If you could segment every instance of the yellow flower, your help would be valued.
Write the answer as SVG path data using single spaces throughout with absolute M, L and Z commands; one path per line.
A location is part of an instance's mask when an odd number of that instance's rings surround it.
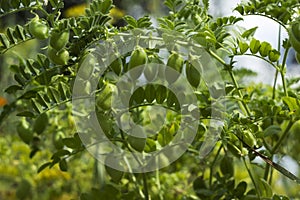
M 86 4 L 78 4 L 80 5 L 75 5 L 65 10 L 64 15 L 64 16 L 68 18 L 70 17 L 74 17 L 81 16 L 85 14 Z
M 109 14 L 112 18 L 113 19 L 109 22 L 111 23 L 112 23 L 112 24 L 116 22 L 120 19 L 125 15 L 125 12 L 122 10 L 116 7 L 115 7 L 111 9 Z

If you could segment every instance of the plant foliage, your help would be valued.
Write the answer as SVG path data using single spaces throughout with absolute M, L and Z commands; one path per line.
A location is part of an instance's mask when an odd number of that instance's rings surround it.
M 107 138 L 115 144 L 134 152 L 151 153 L 171 143 L 180 127 L 180 105 L 176 96 L 172 91 L 161 85 L 151 84 L 136 89 L 129 100 L 129 109 L 134 122 L 141 125 L 147 124 L 147 106 L 159 105 L 167 109 L 166 122 L 155 136 L 139 139 L 125 135 L 117 126 L 109 100 L 116 86 L 115 77 L 124 75 L 139 62 L 167 64 L 166 59 L 161 58 L 160 49 L 169 47 L 174 50 L 184 43 L 178 40 L 174 41 L 174 32 L 181 33 L 183 41 L 193 40 L 209 54 L 217 63 L 225 81 L 225 93 L 226 112 L 219 113 L 225 118 L 218 141 L 210 154 L 201 160 L 197 152 L 203 143 L 203 137 L 209 128 L 208 119 L 212 118 L 212 103 L 218 99 L 211 94 L 201 77 L 207 75 L 195 71 L 192 65 L 193 57 L 189 55 L 171 62 L 175 63 L 175 69 L 187 79 L 199 101 L 198 108 L 200 112 L 199 125 L 195 139 L 183 156 L 168 167 L 155 172 L 138 174 L 124 173 L 106 166 L 106 172 L 104 177 L 94 172 L 95 179 L 102 179 L 102 183 L 81 194 L 81 199 L 248 199 L 290 199 L 273 189 L 276 182 L 273 177 L 279 174 L 287 178 L 298 187 L 300 180 L 297 174 L 292 173 L 278 162 L 285 155 L 299 162 L 299 130 L 300 110 L 298 78 L 291 79 L 286 76 L 288 52 L 293 48 L 298 52 L 300 47 L 300 29 L 291 29 L 292 25 L 299 22 L 299 0 L 252 0 L 238 4 L 235 9 L 241 16 L 214 17 L 208 14 L 209 0 L 165 0 L 164 5 L 170 10 L 167 15 L 156 19 L 157 27 L 148 15 L 137 19 L 128 15 L 123 17 L 127 25 L 120 28 L 115 27 L 111 22 L 110 10 L 114 7 L 112 0 L 94 0 L 89 3 L 83 16 L 64 18 L 60 16 L 64 3 L 60 0 L 12 0 L 0 2 L 0 18 L 19 12 L 31 12 L 32 18 L 25 24 L 16 24 L 7 28 L 0 35 L 0 54 L 4 55 L 15 47 L 30 40 L 36 40 L 41 44 L 35 58 L 24 58 L 20 56 L 17 63 L 9 67 L 14 73 L 15 83 L 4 90 L 15 100 L 4 106 L 0 114 L 0 124 L 4 123 L 9 115 L 16 115 L 20 118 L 16 125 L 16 130 L 21 140 L 31 148 L 30 157 L 34 157 L 39 152 L 50 149 L 52 154 L 46 163 L 40 163 L 39 173 L 58 164 L 61 171 L 67 171 L 72 168 L 70 160 L 77 159 L 87 149 L 75 128 L 73 118 L 83 113 L 72 113 L 73 86 L 77 75 L 91 77 L 87 68 L 86 74 L 79 74 L 81 64 L 90 53 L 90 47 L 117 36 L 126 38 L 128 31 L 133 30 L 137 46 L 134 51 L 123 55 L 116 54 L 113 62 L 100 79 L 95 93 L 96 99 L 96 116 Z M 261 41 L 254 37 L 257 27 L 246 30 L 237 25 L 247 15 L 256 15 L 271 18 L 289 32 L 287 40 L 279 39 L 283 52 L 266 41 Z M 276 70 L 274 87 L 258 84 L 251 85 L 240 81 L 239 77 L 252 76 L 250 72 L 237 69 L 236 57 L 247 56 L 259 58 Z M 47 39 L 39 40 L 30 29 L 31 20 L 36 16 L 47 29 Z M 138 44 L 143 42 L 143 36 L 153 37 L 148 31 L 157 29 L 156 39 L 162 42 L 158 46 L 141 49 Z M 85 81 L 81 92 L 87 96 L 91 87 L 89 82 Z M 18 190 L 18 196 L 23 198 L 29 183 L 23 180 L 24 190 Z M 237 177 L 240 170 L 247 173 L 245 180 Z M 282 85 L 276 85 L 277 73 L 281 77 Z M 293 192 L 291 199 L 299 196 L 299 192 Z M 67 33 L 64 39 L 59 38 L 63 31 Z M 168 51 L 169 60 L 175 53 Z M 156 71 L 144 78 L 151 80 L 151 74 Z M 60 121 L 68 121 L 63 126 Z

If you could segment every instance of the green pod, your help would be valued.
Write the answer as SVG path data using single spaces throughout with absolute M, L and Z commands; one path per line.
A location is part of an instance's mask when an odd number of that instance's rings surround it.
M 201 77 L 201 75 L 199 71 L 189 62 L 187 62 L 186 65 L 186 75 L 187 79 L 189 82 L 193 87 L 197 88 L 200 83 Z
M 97 112 L 96 114 L 97 118 L 97 124 L 98 122 L 100 126 L 105 135 L 109 138 L 111 137 L 110 133 L 113 128 L 113 124 L 112 119 L 108 118 L 110 117 L 101 112 Z
M 184 64 L 184 60 L 181 55 L 175 52 L 173 52 L 169 57 L 167 63 L 167 67 L 165 71 L 165 77 L 169 84 L 171 84 L 175 82 L 179 77 L 179 74 L 177 74 L 182 72 L 182 69 Z M 173 70 L 169 69 L 171 68 L 178 72 L 178 73 L 175 73 Z
M 36 17 L 32 19 L 29 24 L 29 31 L 34 37 L 38 39 L 43 40 L 49 37 L 49 29 L 47 24 L 43 21 L 38 18 L 40 17 Z
M 94 71 L 96 62 L 97 62 L 95 57 L 91 54 L 86 54 L 81 60 L 79 64 L 79 68 L 80 67 L 78 72 L 78 76 L 84 80 L 88 80 L 92 75 Z
M 57 31 L 59 30 L 55 30 L 51 32 L 49 43 L 51 47 L 52 47 L 56 50 L 58 51 L 64 48 L 68 42 L 69 40 L 69 31 L 67 30 L 62 31 L 64 32 Z
M 65 49 L 63 49 L 59 51 L 56 50 L 50 46 L 48 46 L 48 51 L 47 51 L 49 59 L 55 64 L 60 65 L 66 65 L 68 63 L 69 57 L 69 52 Z
M 147 64 L 144 70 L 144 75 L 147 80 L 147 81 L 151 82 L 152 81 L 156 78 L 157 75 L 159 70 L 158 69 L 158 65 L 160 64 L 164 64 L 157 56 L 151 55 L 148 58 L 148 66 Z
M 128 64 L 128 68 L 130 75 L 133 79 L 137 79 L 142 73 L 143 72 L 143 68 L 141 68 L 133 70 L 135 68 L 143 65 L 147 63 L 147 54 L 143 48 L 139 46 L 138 45 L 132 53 Z
M 104 88 L 96 98 L 96 105 L 103 110 L 109 110 L 111 107 L 111 100 L 113 89 L 113 85 L 108 83 L 107 83 Z
M 255 146 L 256 144 L 256 139 L 253 134 L 249 131 L 244 131 L 243 134 L 243 141 L 248 145 L 251 147 Z
M 123 69 L 123 63 L 121 57 L 119 57 L 115 59 L 109 66 L 110 68 L 115 74 L 120 75 Z

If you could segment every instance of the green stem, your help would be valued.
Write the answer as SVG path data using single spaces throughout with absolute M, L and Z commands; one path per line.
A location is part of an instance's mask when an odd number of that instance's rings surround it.
M 285 96 L 288 96 L 287 88 L 286 85 L 285 72 L 284 73 L 285 69 L 285 66 L 283 66 L 283 68 L 280 72 L 282 78 L 282 82 Z
M 273 168 L 271 168 L 269 180 L 268 182 L 271 187 L 273 175 L 273 170 L 274 172 Z
M 284 30 L 287 30 L 287 28 L 286 24 L 283 23 L 275 18 L 272 17 L 261 13 L 257 13 L 253 14 L 248 14 L 243 16 L 252 16 L 250 15 L 255 16 L 262 16 L 270 19 L 274 21 L 286 29 Z
M 241 103 L 239 103 L 241 108 L 243 108 L 244 112 L 249 116 L 251 115 L 249 107 L 247 105 L 243 100 L 243 96 L 240 90 L 239 91 L 239 86 L 233 73 L 231 69 L 226 70 L 228 71 L 234 85 L 236 90 L 237 90 L 238 94 L 239 98 L 240 96 L 241 101 L 238 101 Z M 212 51 L 208 50 L 208 53 L 224 66 L 226 68 L 230 67 L 225 61 Z
M 270 160 L 272 161 L 273 160 L 273 156 L 276 152 L 284 140 L 287 136 L 293 124 L 293 121 L 291 120 L 290 119 L 289 123 L 281 136 L 275 146 L 271 149 L 269 151 L 271 154 Z M 264 173 L 264 180 L 266 180 L 267 181 L 269 177 L 269 183 L 271 183 L 272 179 L 272 175 L 270 175 L 270 178 L 269 175 L 270 169 L 270 165 L 266 165 L 266 167 Z
M 285 96 L 288 96 L 286 83 L 285 74 L 286 68 L 286 64 L 288 53 L 290 48 L 289 47 L 285 49 L 285 51 L 283 59 L 282 66 L 280 70 L 280 72 L 282 80 L 283 87 Z
M 277 79 L 278 73 L 278 69 L 276 69 L 274 80 L 273 86 L 273 90 L 272 99 L 274 100 L 276 96 L 276 89 Z
M 209 184 L 211 187 L 212 184 L 213 170 L 214 167 L 218 157 L 222 148 L 222 145 L 221 145 L 218 150 L 211 165 L 210 170 Z
M 281 25 L 279 25 L 279 26 L 278 30 L 279 28 L 278 33 L 278 42 L 277 49 L 280 53 L 281 41 L 281 34 L 282 30 L 281 29 Z
M 159 171 L 157 168 L 155 173 L 156 177 L 156 184 L 158 191 L 160 191 L 162 192 L 159 192 L 159 199 L 162 200 L 163 200 L 163 194 L 161 188 L 160 179 Z M 156 159 L 158 159 L 157 157 Z
M 226 62 L 216 54 L 212 51 L 210 50 L 208 50 L 208 53 L 212 56 L 219 62 L 223 65 L 227 67 L 228 66 Z
M 274 79 L 273 90 L 272 99 L 275 99 L 276 95 L 276 89 L 277 79 L 278 73 L 278 69 L 276 66 L 276 70 Z M 278 39 L 278 44 L 277 48 L 278 52 L 280 52 L 281 42 L 281 27 L 279 24 Z M 279 62 L 277 62 L 277 67 L 279 64 Z
M 143 195 L 142 191 L 140 190 L 139 183 L 138 185 L 135 175 L 134 177 L 134 173 L 133 173 L 130 165 L 129 162 L 128 163 L 126 157 L 124 157 L 125 159 L 125 161 L 129 169 L 129 170 L 131 177 L 132 180 L 135 184 L 136 189 L 140 192 L 141 195 Z M 120 130 L 121 137 L 123 141 L 125 141 L 125 138 L 124 134 L 122 130 Z M 130 152 L 131 150 L 127 144 L 128 143 L 124 142 L 124 145 L 129 149 Z
M 123 131 L 120 129 L 121 136 L 123 141 L 125 141 L 124 144 L 127 149 L 128 149 L 135 159 L 139 164 L 142 168 L 143 164 L 141 160 L 137 157 L 134 151 L 128 144 L 126 141 Z
M 246 168 L 249 175 L 254 186 L 256 191 L 257 191 L 258 198 L 260 199 L 260 195 L 258 186 L 257 185 L 253 175 L 251 171 L 246 162 L 245 157 L 242 157 L 243 162 Z
M 46 17 L 47 18 L 49 18 L 50 14 L 48 14 L 48 12 L 44 9 L 42 5 L 37 5 L 36 8 L 36 10 L 38 10 L 42 12 Z
M 277 66 L 272 62 L 267 59 L 255 54 L 246 54 L 248 53 L 240 55 L 234 55 L 237 56 L 250 56 L 258 58 L 264 61 L 270 65 L 274 68 L 277 69 Z
M 20 8 L 10 11 L 4 13 L 0 15 L 0 18 L 2 18 L 8 15 L 10 15 L 20 12 L 34 9 L 33 5 L 32 7 L 24 7 Z
M 15 44 L 12 44 L 7 48 L 1 51 L 0 50 L 0 55 L 4 54 L 11 49 L 21 44 L 34 39 L 35 38 L 27 38 L 27 39 L 20 41 Z
M 293 125 L 294 121 L 293 123 L 293 120 L 290 120 L 286 128 L 276 144 L 271 150 L 271 152 L 270 152 L 272 155 L 276 153 L 279 148 L 284 140 L 287 136 L 289 132 L 289 131 Z
M 229 73 L 233 83 L 234 83 L 235 89 L 237 90 L 238 94 L 241 99 L 242 100 L 238 102 L 241 102 L 242 106 L 243 107 L 245 112 L 246 112 L 247 116 L 250 116 L 251 115 L 250 110 L 248 106 L 243 100 L 243 95 L 239 89 L 239 86 L 232 71 L 233 70 L 228 70 Z
M 266 180 L 267 182 L 268 178 L 270 169 L 270 165 L 268 164 L 267 163 L 264 173 L 264 180 Z M 270 159 L 271 160 L 273 160 L 273 154 Z
M 265 169 L 264 172 L 264 180 L 267 181 L 268 181 L 268 178 L 270 169 L 270 165 L 268 164 L 267 164 Z M 272 151 L 270 146 L 269 146 L 265 140 L 265 138 L 263 138 L 263 144 L 267 151 L 271 152 Z M 273 160 L 273 154 L 270 158 L 270 160 Z
M 146 173 L 142 173 L 143 179 L 144 190 L 145 200 L 149 200 L 149 194 L 148 189 L 147 178 Z
M 271 152 L 271 148 L 270 147 L 267 143 L 264 137 L 263 140 L 263 144 L 267 151 Z
M 146 174 L 144 171 L 142 174 L 143 180 L 144 190 L 144 194 L 145 200 L 149 200 L 149 196 L 148 187 Z M 135 154 L 133 150 L 130 148 L 128 144 L 125 144 L 127 148 L 132 154 L 134 158 L 135 158 L 142 168 L 142 163 Z M 122 130 L 120 130 L 122 139 L 124 140 L 125 138 L 124 134 Z
M 275 100 L 276 96 L 276 91 L 277 79 L 279 71 L 278 67 L 274 68 L 276 69 L 274 80 L 273 87 L 272 99 Z M 279 23 L 278 39 L 278 43 L 277 48 L 278 52 L 280 52 L 281 40 L 281 26 Z M 270 170 L 270 165 L 266 165 L 266 167 L 264 173 L 264 180 L 268 181 L 268 178 Z M 269 147 L 265 140 L 264 141 L 264 145 L 269 152 L 273 151 L 269 148 Z M 271 123 L 273 126 L 273 118 L 271 118 Z M 273 154 L 270 158 L 271 162 L 273 159 Z M 272 174 L 270 174 L 270 181 L 272 178 Z M 277 66 L 279 66 L 279 60 L 277 63 Z
M 98 161 L 95 157 L 94 159 L 94 169 L 93 180 L 93 184 L 100 186 L 99 179 L 99 174 L 98 165 Z M 96 147 L 97 149 L 98 152 L 98 146 Z

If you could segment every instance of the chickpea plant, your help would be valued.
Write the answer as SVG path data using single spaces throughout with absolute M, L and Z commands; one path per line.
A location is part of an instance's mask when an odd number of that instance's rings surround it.
M 16 131 L 22 141 L 31 147 L 30 157 L 34 157 L 37 152 L 49 149 L 53 153 L 46 163 L 41 163 L 38 172 L 57 164 L 63 172 L 72 169 L 72 159 L 78 159 L 87 149 L 80 132 L 76 131 L 73 119 L 85 113 L 72 113 L 72 98 L 95 96 L 95 115 L 89 115 L 90 122 L 99 124 L 107 140 L 119 148 L 126 149 L 134 155 L 139 154 L 145 156 L 170 145 L 176 139 L 182 123 L 180 111 L 185 109 L 181 104 L 176 93 L 164 85 L 150 82 L 162 74 L 175 74 L 164 78 L 170 86 L 185 77 L 198 101 L 196 108 L 188 107 L 190 115 L 197 118 L 199 125 L 194 139 L 182 156 L 172 163 L 168 163 L 171 158 L 162 153 L 154 163 L 160 163 L 164 168 L 142 173 L 134 173 L 125 170 L 126 166 L 114 158 L 113 150 L 107 155 L 104 164 L 96 161 L 94 176 L 96 181 L 91 190 L 79 194 L 81 199 L 260 199 L 292 199 L 299 198 L 300 178 L 281 165 L 281 157 L 288 156 L 299 164 L 299 123 L 300 111 L 298 78 L 286 78 L 287 60 L 290 51 L 296 50 L 296 61 L 300 62 L 300 0 L 252 0 L 238 4 L 234 10 L 239 16 L 216 17 L 208 14 L 209 0 L 167 0 L 163 3 L 169 11 L 167 15 L 156 19 L 159 26 L 155 28 L 149 15 L 137 19 L 128 15 L 122 18 L 128 23 L 123 27 L 117 27 L 111 24 L 109 12 L 114 6 L 111 0 L 94 0 L 89 3 L 83 16 L 67 18 L 62 18 L 60 13 L 65 4 L 60 0 L 49 0 L 48 4 L 40 0 L 12 0 L 0 2 L 0 18 L 21 11 L 32 13 L 32 17 L 25 25 L 17 24 L 9 27 L 0 34 L 0 54 L 5 55 L 7 51 L 22 43 L 35 39 L 39 41 L 40 47 L 35 59 L 19 58 L 18 63 L 9 67 L 14 73 L 15 83 L 4 90 L 14 100 L 4 107 L 0 115 L 0 123 L 4 123 L 8 115 L 17 115 L 20 119 L 16 125 Z M 215 111 L 212 105 L 219 98 L 213 95 L 205 82 L 207 69 L 198 70 L 196 64 L 202 57 L 197 55 L 180 53 L 180 46 L 189 45 L 183 41 L 192 41 L 212 58 L 217 65 L 224 81 L 225 95 L 221 107 L 227 108 Z M 271 19 L 288 32 L 288 38 L 278 38 L 279 46 L 274 48 L 268 41 L 261 41 L 255 38 L 256 27 L 247 30 L 237 25 L 246 15 L 256 15 Z M 109 55 L 110 62 L 95 86 L 88 80 L 94 77 L 94 66 L 104 64 L 93 52 L 93 45 L 102 44 L 116 37 L 124 38 L 124 45 L 129 32 L 134 40 L 134 46 L 130 52 L 122 53 L 116 51 L 114 55 Z M 236 58 L 241 56 L 258 57 L 276 70 L 273 86 L 243 82 L 241 78 L 250 76 L 250 72 L 237 69 Z M 130 117 L 134 123 L 140 125 L 135 127 L 132 134 L 128 135 L 120 128 L 112 107 L 115 92 L 121 93 L 120 101 L 127 101 Z M 212 112 L 217 112 L 224 120 L 216 142 L 208 155 L 201 157 L 198 150 L 205 144 L 205 135 L 210 127 L 209 120 L 213 118 Z M 126 81 L 118 87 L 116 79 L 128 73 L 129 79 L 136 80 L 140 77 L 151 83 L 136 88 L 131 95 L 124 92 L 128 86 Z M 146 135 L 141 127 L 149 125 L 161 127 L 155 135 Z M 166 110 L 165 119 L 159 119 L 159 114 L 152 120 L 150 113 L 155 113 L 158 105 Z M 277 179 L 285 180 L 284 194 L 279 188 Z M 146 43 L 149 38 L 159 41 L 155 46 Z M 183 40 L 174 40 L 174 33 L 184 35 Z M 223 90 L 219 84 L 213 84 L 213 90 Z M 170 67 L 156 70 L 153 66 L 166 65 Z M 282 85 L 277 84 L 277 77 L 281 77 Z M 20 197 L 25 195 L 26 191 L 17 193 Z M 67 121 L 67 125 L 60 125 L 62 120 Z M 74 94 L 74 86 L 79 94 Z

